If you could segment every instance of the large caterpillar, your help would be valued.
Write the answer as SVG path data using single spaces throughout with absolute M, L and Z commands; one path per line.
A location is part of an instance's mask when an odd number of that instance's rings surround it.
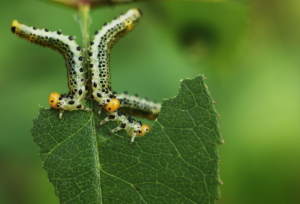
M 109 63 L 110 57 L 110 52 L 112 47 L 120 38 L 133 29 L 133 28 L 141 18 L 142 14 L 139 9 L 130 9 L 128 12 L 118 18 L 116 18 L 110 23 L 105 23 L 103 27 L 100 31 L 96 31 L 95 35 L 90 47 L 89 52 L 90 70 L 91 68 L 92 78 L 91 80 L 92 84 L 92 97 L 97 101 L 99 105 L 99 109 L 98 113 L 100 114 L 103 106 L 107 111 L 111 112 L 110 115 L 100 122 L 99 126 L 100 126 L 109 121 L 117 121 L 120 125 L 109 132 L 114 133 L 120 130 L 125 129 L 128 134 L 132 136 L 131 142 L 133 142 L 135 137 L 143 135 L 151 129 L 148 125 L 144 125 L 140 122 L 136 121 L 130 117 L 125 116 L 118 110 L 120 103 L 113 91 L 112 91 L 110 79 L 110 67 Z
M 94 99 L 98 102 L 99 106 L 99 114 L 101 111 L 102 107 L 106 107 L 107 103 L 116 98 L 116 97 L 111 88 L 110 75 L 110 63 L 109 65 L 110 57 L 110 52 L 113 45 L 117 42 L 119 38 L 123 36 L 131 30 L 137 23 L 141 17 L 141 12 L 137 9 L 131 9 L 125 14 L 120 16 L 119 18 L 115 18 L 111 23 L 105 23 L 103 27 L 100 31 L 96 31 L 95 34 L 94 39 L 91 43 L 89 51 L 89 55 L 90 67 L 92 75 L 91 79 L 92 83 L 92 95 Z M 120 107 L 116 106 L 115 105 L 114 109 L 109 110 L 106 108 L 109 111 L 113 111 Z
M 67 70 L 69 93 L 67 94 L 60 94 L 54 91 L 49 97 L 49 103 L 52 109 L 60 109 L 59 119 L 62 119 L 63 111 L 66 110 L 70 111 L 77 110 L 91 110 L 88 108 L 83 106 L 82 103 L 85 98 L 88 91 L 88 87 L 86 86 L 85 73 L 83 66 L 83 54 L 81 49 L 78 45 L 74 40 L 72 36 L 63 35 L 61 31 L 52 32 L 47 29 L 40 30 L 35 27 L 29 27 L 25 25 L 17 23 L 19 21 L 14 20 L 11 28 L 12 32 L 20 37 L 25 39 L 33 43 L 56 50 L 64 56 L 65 62 Z

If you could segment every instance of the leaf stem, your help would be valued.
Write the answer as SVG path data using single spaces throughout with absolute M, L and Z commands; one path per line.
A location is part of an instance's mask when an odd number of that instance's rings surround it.
M 80 19 L 79 17 L 79 22 L 81 29 L 83 40 L 84 55 L 86 62 L 84 65 L 85 66 L 85 70 L 87 70 L 87 79 L 90 79 L 91 76 L 90 75 L 88 63 L 88 55 L 89 37 L 90 39 L 89 33 L 89 29 L 91 22 L 90 15 L 89 17 L 90 7 L 90 3 L 89 3 L 82 1 L 82 3 L 78 5 L 79 13 Z M 92 100 L 89 100 L 90 106 L 90 108 L 93 108 L 93 105 Z M 89 89 L 89 93 L 91 93 L 91 86 Z

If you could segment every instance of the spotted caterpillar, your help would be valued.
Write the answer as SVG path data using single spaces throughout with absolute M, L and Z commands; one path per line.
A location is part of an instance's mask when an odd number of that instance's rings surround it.
M 60 110 L 59 119 L 62 119 L 62 117 L 64 110 L 72 111 L 75 110 L 91 110 L 88 108 L 83 106 L 82 103 L 85 98 L 88 91 L 88 87 L 86 86 L 85 73 L 83 66 L 83 54 L 81 49 L 71 36 L 62 35 L 62 31 L 51 32 L 47 29 L 40 30 L 35 27 L 29 27 L 25 25 L 19 23 L 15 20 L 12 24 L 11 31 L 20 37 L 26 39 L 31 42 L 39 45 L 51 48 L 57 51 L 63 55 L 67 69 L 68 80 L 69 94 L 60 94 L 56 92 L 52 93 L 49 97 L 49 101 L 51 108 Z
M 123 93 L 118 95 L 117 94 L 117 98 L 120 102 L 120 107 L 123 113 L 124 112 L 130 114 L 128 115 L 133 115 L 146 118 L 152 120 L 156 118 L 157 118 L 158 114 L 159 113 L 161 108 L 161 104 L 155 102 L 149 101 L 145 98 L 142 99 L 137 96 L 139 95 L 130 95 L 126 92 Z
M 141 12 L 136 9 L 131 9 L 125 14 L 116 19 L 110 23 L 104 25 L 103 29 L 97 32 L 89 50 L 89 57 L 92 79 L 92 97 L 99 103 L 99 114 L 103 106 L 111 114 L 98 124 L 101 125 L 111 120 L 116 121 L 121 125 L 114 129 L 109 133 L 113 133 L 124 128 L 132 138 L 133 143 L 135 136 L 142 136 L 151 129 L 148 125 L 142 125 L 141 122 L 136 121 L 130 117 L 127 118 L 118 108 L 127 108 L 135 110 L 141 110 L 151 114 L 157 114 L 161 105 L 149 102 L 144 99 L 140 100 L 136 97 L 127 96 L 125 97 L 122 95 L 118 96 L 111 91 L 109 67 L 109 62 L 110 50 L 116 41 L 132 29 L 141 17 Z M 62 35 L 60 31 L 55 32 L 51 32 L 47 29 L 43 30 L 39 30 L 34 27 L 31 28 L 25 25 L 21 25 L 15 20 L 12 25 L 12 31 L 19 36 L 37 44 L 57 50 L 64 56 L 68 72 L 69 93 L 60 95 L 55 92 L 50 94 L 49 101 L 51 107 L 55 109 L 60 109 L 59 119 L 61 119 L 64 110 L 75 110 L 79 109 L 86 110 L 91 110 L 81 105 L 87 93 L 86 81 L 84 75 L 82 51 L 71 36 Z M 98 65 L 97 67 L 93 65 Z
M 133 142 L 135 137 L 143 135 L 151 129 L 148 125 L 142 125 L 142 122 L 136 121 L 130 117 L 127 118 L 120 110 L 116 110 L 120 107 L 120 102 L 117 97 L 112 90 L 111 86 L 110 77 L 110 67 L 109 63 L 110 59 L 110 52 L 112 47 L 120 38 L 133 29 L 142 16 L 140 10 L 136 9 L 130 9 L 128 12 L 115 19 L 110 23 L 105 23 L 103 27 L 100 31 L 96 31 L 95 34 L 94 39 L 91 43 L 89 51 L 89 57 L 91 73 L 92 77 L 91 79 L 92 83 L 92 97 L 98 102 L 99 106 L 98 113 L 100 114 L 103 107 L 110 112 L 109 116 L 102 120 L 98 126 L 100 126 L 110 121 L 117 121 L 120 125 L 109 132 L 114 133 L 120 130 L 125 129 L 128 134 L 132 136 L 131 142 Z
M 123 36 L 133 28 L 137 23 L 141 17 L 141 12 L 136 9 L 130 9 L 126 14 L 122 15 L 118 18 L 116 18 L 110 23 L 105 23 L 103 27 L 100 31 L 96 31 L 95 34 L 94 39 L 91 43 L 89 51 L 89 57 L 91 73 L 92 87 L 92 97 L 98 102 L 99 106 L 99 114 L 101 111 L 102 107 L 105 107 L 107 103 L 116 98 L 115 95 L 111 89 L 110 74 L 110 67 L 109 63 L 110 59 L 110 52 L 113 45 L 117 42 L 119 38 Z M 119 106 L 116 102 L 116 110 Z

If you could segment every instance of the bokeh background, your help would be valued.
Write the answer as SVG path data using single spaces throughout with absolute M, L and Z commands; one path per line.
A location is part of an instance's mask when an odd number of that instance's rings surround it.
M 299 161 L 300 149 L 300 110 L 299 106 L 300 94 L 300 1 L 237 0 L 221 2 L 170 2 L 160 3 L 148 2 L 113 6 L 97 9 L 91 13 L 92 19 L 91 34 L 113 18 L 133 7 L 139 7 L 145 14 L 139 25 L 133 31 L 119 41 L 112 51 L 111 62 L 113 88 L 119 92 L 126 90 L 130 93 L 158 101 L 176 95 L 182 78 L 192 78 L 199 74 L 205 74 L 210 91 L 217 103 L 216 107 L 221 117 L 220 121 L 226 145 L 219 146 L 221 159 L 220 170 L 221 177 L 225 184 L 221 186 L 222 199 L 216 203 L 231 204 L 265 204 L 300 203 L 300 165 Z M 52 30 L 62 29 L 63 33 L 77 36 L 77 41 L 81 44 L 82 40 L 79 25 L 74 19 L 75 10 L 41 1 L 0 1 L 0 116 L 0 204 L 49 204 L 60 203 L 54 193 L 54 187 L 48 181 L 46 172 L 41 166 L 38 147 L 34 144 L 30 131 L 33 119 L 38 115 L 39 105 L 46 107 L 49 93 L 56 91 L 62 93 L 67 91 L 66 72 L 62 56 L 52 50 L 37 46 L 19 38 L 11 33 L 10 28 L 12 20 L 17 19 L 20 23 Z

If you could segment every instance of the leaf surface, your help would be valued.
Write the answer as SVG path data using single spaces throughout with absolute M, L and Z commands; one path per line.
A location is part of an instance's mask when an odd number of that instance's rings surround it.
M 139 138 L 130 146 L 130 138 L 124 130 L 110 136 L 107 135 L 108 131 L 117 125 L 114 121 L 100 128 L 95 127 L 105 115 L 103 113 L 100 119 L 95 113 L 81 111 L 65 112 L 62 120 L 58 120 L 58 110 L 42 109 L 32 128 L 32 133 L 34 140 L 40 148 L 40 153 L 44 167 L 48 173 L 49 180 L 54 185 L 56 194 L 62 204 L 107 204 L 116 203 L 120 204 L 137 203 L 160 203 L 211 204 L 220 198 L 219 187 L 220 182 L 219 173 L 219 158 L 217 145 L 223 142 L 218 121 L 218 115 L 214 107 L 212 98 L 203 80 L 203 75 L 195 78 L 182 80 L 178 96 L 163 101 L 160 114 L 151 130 L 146 136 Z

